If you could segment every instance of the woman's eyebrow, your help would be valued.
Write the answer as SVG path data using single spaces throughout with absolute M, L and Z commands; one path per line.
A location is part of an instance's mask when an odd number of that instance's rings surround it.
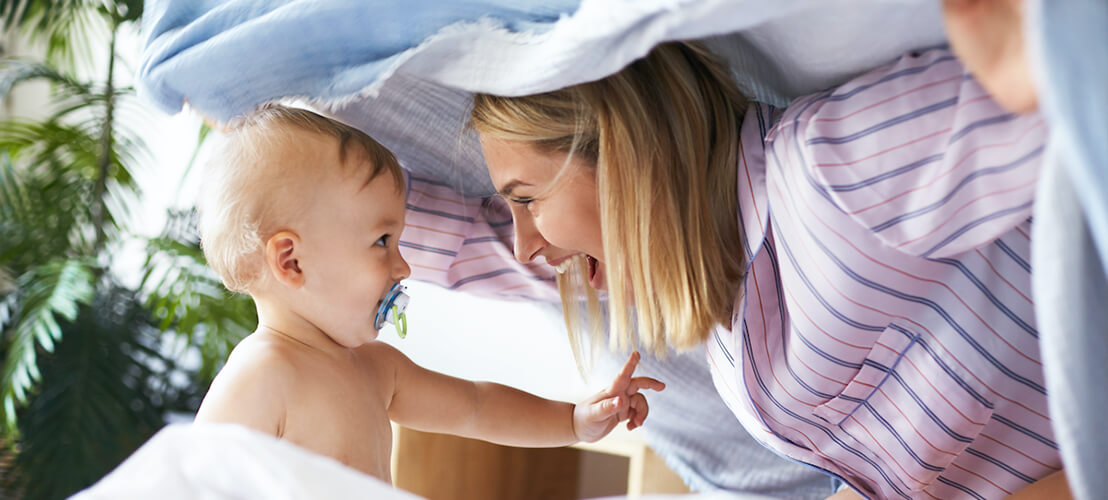
M 517 179 L 514 179 L 506 184 L 505 186 L 498 191 L 498 194 L 503 197 L 510 197 L 513 191 L 516 187 L 523 186 L 533 186 L 530 184 Z

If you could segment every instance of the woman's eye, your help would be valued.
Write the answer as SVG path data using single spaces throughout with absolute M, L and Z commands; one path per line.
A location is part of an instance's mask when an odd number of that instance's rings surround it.
M 534 201 L 534 198 L 510 198 L 509 201 L 521 205 L 526 206 L 530 204 Z
M 388 241 L 390 236 L 386 234 L 378 239 L 374 244 L 374 245 L 378 246 L 382 246 L 384 247 L 388 245 Z

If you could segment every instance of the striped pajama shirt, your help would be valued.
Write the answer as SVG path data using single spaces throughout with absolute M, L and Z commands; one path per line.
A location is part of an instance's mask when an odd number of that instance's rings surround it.
M 828 92 L 800 98 L 783 111 L 756 104 L 747 112 L 741 131 L 742 155 L 738 171 L 739 220 L 745 246 L 734 253 L 748 264 L 729 328 L 719 327 L 707 341 L 707 359 L 719 394 L 750 433 L 777 453 L 833 473 L 867 496 L 882 498 L 1002 498 L 1061 468 L 1049 421 L 1030 288 L 1030 212 L 1046 131 L 1039 116 L 1011 116 L 998 107 L 944 48 L 911 54 Z M 558 301 L 548 266 L 517 263 L 512 256 L 510 216 L 499 199 L 466 200 L 436 182 L 410 177 L 408 221 L 401 245 L 417 279 L 484 295 Z

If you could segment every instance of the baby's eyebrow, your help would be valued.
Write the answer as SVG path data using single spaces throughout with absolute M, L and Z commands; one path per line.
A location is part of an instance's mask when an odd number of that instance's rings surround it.
M 391 217 L 380 220 L 377 225 L 377 228 L 387 227 L 391 227 L 396 226 L 401 224 L 398 219 Z

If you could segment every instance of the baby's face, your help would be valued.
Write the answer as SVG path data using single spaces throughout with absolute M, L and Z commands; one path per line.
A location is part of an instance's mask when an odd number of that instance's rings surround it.
M 374 324 L 376 309 L 393 284 L 410 276 L 410 268 L 400 255 L 398 243 L 405 221 L 405 196 L 391 174 L 381 173 L 367 184 L 365 170 L 348 165 L 345 174 L 336 166 L 314 180 L 312 200 L 306 205 L 299 234 L 301 238 L 301 258 L 299 264 L 304 274 L 304 283 L 298 295 L 307 300 L 302 306 L 302 313 L 340 345 L 353 348 L 375 339 L 377 334 Z M 361 161 L 354 154 L 347 162 Z

